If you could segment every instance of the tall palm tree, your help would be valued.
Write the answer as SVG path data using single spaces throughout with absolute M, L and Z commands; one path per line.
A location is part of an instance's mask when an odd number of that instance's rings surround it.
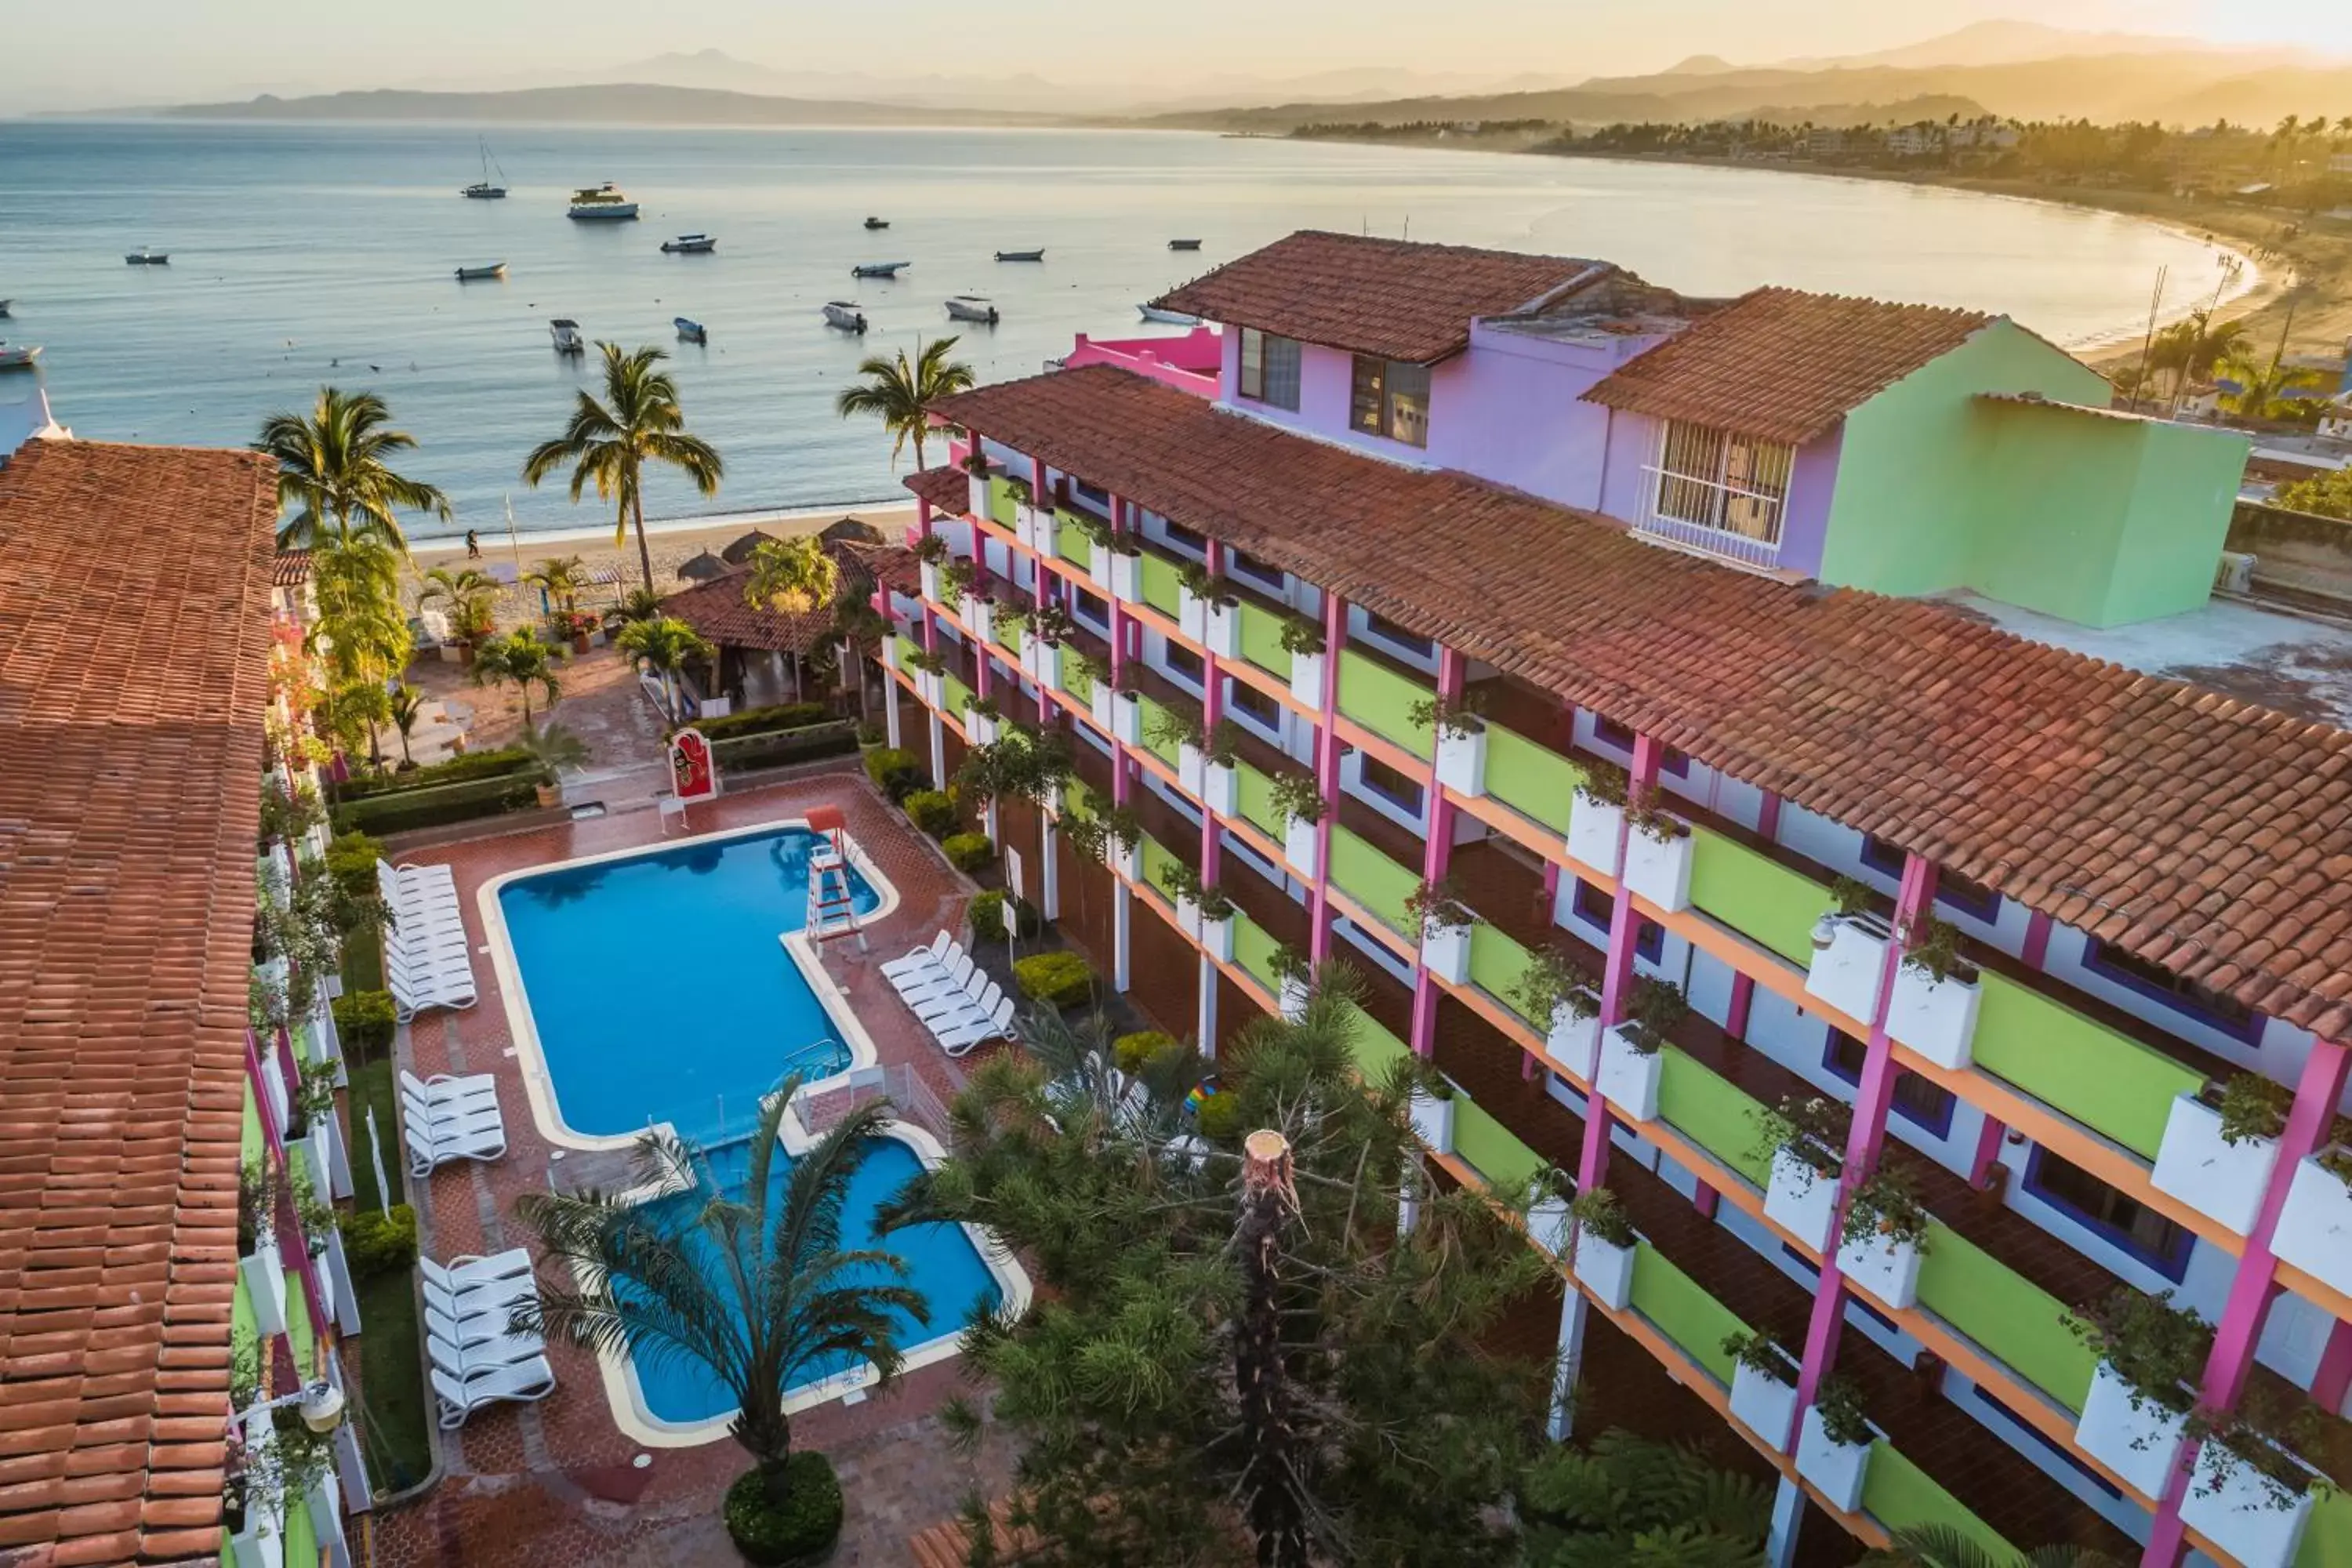
M 632 622 L 622 628 L 614 646 L 636 665 L 653 670 L 661 677 L 666 705 L 673 721 L 678 716 L 676 680 L 692 662 L 716 658 L 716 648 L 687 622 L 674 616 L 659 616 Z
M 552 671 L 551 648 L 527 629 L 519 629 L 506 636 L 488 640 L 478 647 L 468 677 L 475 685 L 513 684 L 520 694 L 522 721 L 527 731 L 532 722 L 531 691 L 534 685 L 541 689 L 551 708 L 561 698 L 562 685 Z
M 253 447 L 278 460 L 279 505 L 297 510 L 281 526 L 277 542 L 281 549 L 315 548 L 331 538 L 371 533 L 404 552 L 407 541 L 394 514 L 396 510 L 429 511 L 446 521 L 453 513 L 445 494 L 436 487 L 394 473 L 385 460 L 389 454 L 413 449 L 417 443 L 407 433 L 389 428 L 388 405 L 373 393 L 348 394 L 323 386 L 310 415 L 281 411 L 266 418 Z
M 778 1193 L 770 1191 L 780 1122 L 802 1079 L 795 1073 L 765 1103 L 740 1197 L 710 1191 L 698 1149 L 667 1131 L 647 1131 L 635 1147 L 643 1181 L 700 1194 L 700 1208 L 682 1229 L 663 1226 L 653 1208 L 602 1193 L 531 1193 L 517 1200 L 516 1213 L 548 1254 L 568 1264 L 576 1287 L 548 1283 L 513 1314 L 515 1330 L 554 1334 L 598 1351 L 625 1351 L 640 1362 L 685 1362 L 709 1370 L 739 1402 L 730 1433 L 754 1460 L 772 1506 L 786 1501 L 793 1432 L 785 1397 L 792 1389 L 845 1363 L 869 1362 L 887 1384 L 904 1363 L 898 1335 L 905 1322 L 929 1323 L 929 1309 L 921 1294 L 903 1283 L 909 1267 L 893 1251 L 844 1248 L 845 1207 L 853 1177 L 891 1111 L 884 1100 L 859 1105 L 788 1166 Z
M 2211 308 L 2200 308 L 2158 334 L 2149 359 L 2153 367 L 2174 372 L 2172 404 L 2175 409 L 2188 384 L 2209 377 L 2220 361 L 2239 352 L 2246 331 L 2246 323 L 2240 320 L 2215 321 Z
M 533 448 L 525 464 L 522 478 L 534 488 L 562 467 L 571 467 L 570 497 L 576 504 L 592 481 L 600 499 L 617 504 L 615 547 L 624 543 L 635 525 L 646 589 L 652 590 L 655 579 L 644 527 L 642 483 L 645 464 L 666 463 L 686 474 L 703 497 L 717 494 L 725 468 L 719 453 L 709 443 L 686 432 L 675 379 L 657 368 L 667 354 L 649 345 L 628 353 L 614 342 L 598 343 L 604 363 L 604 402 L 583 390 L 563 434 Z
M 2246 419 L 2269 420 L 2293 419 L 2309 412 L 2315 403 L 2326 397 L 2328 388 L 2327 378 L 2316 371 L 2284 366 L 2281 353 L 2275 353 L 2266 361 L 2240 351 L 2217 363 L 2214 374 L 2238 384 L 2239 392 L 2223 394 L 2219 401 L 2222 409 Z
M 422 716 L 425 700 L 422 694 L 404 683 L 393 687 L 388 695 L 388 712 L 400 738 L 404 767 L 415 766 L 411 747 L 412 733 Z
M 845 389 L 835 398 L 836 412 L 845 418 L 861 416 L 877 416 L 893 439 L 891 459 L 893 468 L 909 438 L 914 446 L 917 468 L 924 467 L 924 448 L 929 427 L 928 404 L 971 388 L 975 379 L 970 364 L 948 357 L 961 339 L 950 336 L 919 347 L 912 362 L 902 348 L 892 359 L 871 355 L 857 367 L 863 383 Z
M 838 562 L 814 535 L 786 540 L 765 540 L 755 548 L 745 589 L 746 603 L 753 607 L 769 609 L 782 614 L 807 614 L 833 602 L 837 594 L 840 577 Z

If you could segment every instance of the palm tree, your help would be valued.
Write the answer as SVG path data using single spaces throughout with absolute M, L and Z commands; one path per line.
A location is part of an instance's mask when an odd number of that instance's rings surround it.
M 862 721 L 870 717 L 864 663 L 866 648 L 877 645 L 892 629 L 889 622 L 867 602 L 845 597 L 835 604 L 835 630 L 844 643 L 841 675 L 844 685 L 855 684 Z
M 891 1113 L 887 1101 L 870 1101 L 850 1111 L 808 1151 L 791 1161 L 777 1193 L 770 1191 L 780 1122 L 802 1080 L 795 1073 L 767 1101 L 751 1144 L 745 1187 L 739 1198 L 710 1191 L 698 1149 L 666 1130 L 647 1131 L 635 1146 L 643 1182 L 701 1194 L 700 1208 L 683 1229 L 664 1227 L 646 1206 L 604 1193 L 530 1193 L 518 1199 L 515 1212 L 547 1254 L 570 1265 L 572 1288 L 549 1283 L 514 1312 L 514 1330 L 557 1335 L 600 1352 L 626 1352 L 639 1362 L 679 1361 L 705 1367 L 739 1402 L 730 1435 L 753 1458 L 772 1507 L 786 1500 L 793 1434 L 785 1397 L 795 1386 L 846 1363 L 869 1362 L 885 1384 L 895 1379 L 904 1359 L 898 1337 L 904 1321 L 928 1324 L 929 1309 L 920 1293 L 902 1283 L 909 1268 L 897 1254 L 880 1249 L 843 1249 L 844 1215 L 854 1174 Z
M 446 601 L 449 605 L 452 624 L 458 636 L 469 641 L 479 641 L 495 626 L 492 607 L 504 590 L 496 580 L 478 569 L 437 566 L 425 573 L 415 600 L 420 612 L 428 604 Z
M 864 383 L 843 390 L 835 398 L 836 412 L 844 418 L 868 415 L 879 417 L 893 438 L 891 456 L 893 468 L 908 440 L 912 439 L 918 469 L 924 466 L 924 447 L 929 427 L 929 404 L 971 388 L 975 379 L 969 364 L 947 358 L 961 339 L 951 336 L 919 345 L 912 362 L 902 348 L 892 359 L 871 355 L 857 367 Z
M 533 725 L 526 721 L 518 743 L 533 757 L 551 788 L 562 769 L 583 767 L 591 758 L 590 748 L 573 731 L 551 721 L 542 725 Z
M 677 715 L 676 680 L 692 662 L 716 658 L 716 648 L 688 623 L 674 616 L 661 616 L 628 623 L 614 640 L 615 648 L 639 667 L 652 669 L 661 676 L 666 707 L 674 721 Z
M 2238 384 L 2239 392 L 2223 394 L 2219 401 L 2224 410 L 2247 419 L 2289 420 L 2308 413 L 2315 401 L 2326 396 L 2327 378 L 2316 371 L 2284 366 L 2281 353 L 2275 353 L 2265 362 L 2240 351 L 2216 363 L 2214 374 Z
M 2158 335 L 2150 358 L 2152 367 L 2174 371 L 2172 403 L 2176 408 L 2186 385 L 2210 376 L 2218 362 L 2239 352 L 2247 327 L 2242 321 L 2214 321 L 2210 308 L 2200 308 Z
M 833 602 L 838 591 L 839 563 L 814 535 L 790 540 L 766 540 L 758 545 L 752 556 L 745 591 L 746 603 L 752 607 L 768 609 L 782 614 L 806 614 Z
M 267 417 L 253 447 L 278 460 L 279 505 L 298 510 L 279 529 L 279 549 L 314 548 L 331 538 L 370 533 L 404 552 L 407 541 L 394 515 L 395 510 L 430 511 L 446 521 L 453 514 L 446 497 L 437 488 L 397 475 L 385 464 L 387 455 L 416 447 L 412 436 L 388 427 L 389 406 L 374 393 L 350 395 L 324 386 L 309 416 L 283 411 Z
M 422 716 L 425 698 L 413 688 L 402 683 L 393 688 L 389 694 L 389 713 L 400 737 L 404 768 L 415 766 L 411 747 L 412 731 Z
M 641 479 L 646 462 L 667 463 L 687 474 L 703 497 L 717 494 L 725 467 L 719 453 L 707 442 L 686 432 L 674 378 L 656 367 L 668 356 L 657 348 L 645 347 L 629 353 L 614 343 L 600 342 L 605 383 L 604 403 L 583 390 L 562 435 L 534 448 L 527 459 L 522 477 L 534 488 L 560 468 L 571 467 L 570 495 L 575 504 L 592 481 L 600 499 L 616 502 L 615 547 L 624 543 L 635 525 L 646 589 L 653 589 L 653 570 L 644 528 Z
M 1889 1546 L 1862 1557 L 1857 1568 L 2011 1568 L 2021 1560 L 1991 1551 L 1977 1538 L 1958 1528 L 1947 1525 L 1911 1525 L 1894 1530 Z M 2116 1559 L 2093 1549 L 2047 1544 L 2024 1554 L 2021 1568 L 2124 1568 Z
M 527 730 L 531 723 L 531 689 L 535 685 L 542 689 L 551 708 L 560 698 L 562 688 L 551 668 L 552 662 L 550 647 L 528 629 L 519 629 L 504 637 L 489 639 L 478 647 L 468 677 L 475 685 L 513 684 L 520 694 L 522 721 Z
M 583 558 L 576 554 L 569 557 L 542 559 L 521 578 L 525 584 L 541 588 L 559 609 L 568 614 L 575 609 L 579 595 L 590 585 L 591 575 Z

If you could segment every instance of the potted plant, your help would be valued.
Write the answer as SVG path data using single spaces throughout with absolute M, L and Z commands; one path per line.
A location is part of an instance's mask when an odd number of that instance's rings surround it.
M 2301 1406 L 2293 1419 L 2281 1420 L 2273 1403 L 2255 1391 L 2235 1414 L 2200 1409 L 2190 1419 L 2190 1435 L 2200 1439 L 2189 1489 L 2179 1504 L 2182 1521 L 2223 1549 L 2244 1568 L 2287 1568 L 2297 1560 L 2316 1492 L 2330 1484 L 2290 1450 L 2326 1451 L 2328 1425 L 2338 1423 L 2312 1404 Z
M 1874 907 L 1875 894 L 1864 884 L 1852 877 L 1841 877 L 1832 885 L 1832 907 L 1816 921 L 1811 935 L 1811 954 L 1805 984 L 1806 993 L 1862 1025 L 1864 1034 L 1875 1020 L 1878 994 L 1885 973 L 1887 945 L 1892 939 L 1891 925 Z
M 1731 1415 L 1777 1451 L 1788 1452 L 1796 1409 L 1798 1366 L 1789 1353 L 1767 1332 L 1734 1332 L 1722 1342 L 1722 1351 L 1735 1360 L 1735 1369 L 1730 1395 Z
M 1628 809 L 1622 883 L 1626 889 L 1670 914 L 1689 908 L 1689 889 L 1695 845 L 1687 824 L 1655 805 L 1654 792 L 1640 805 Z
M 1576 960 L 1554 946 L 1544 945 L 1531 950 L 1527 965 L 1505 999 L 1538 1028 L 1546 1030 L 1545 1051 L 1551 1063 L 1584 1085 L 1590 1086 L 1598 1062 L 1600 999 L 1591 976 Z
M 1078 630 L 1076 621 L 1060 603 L 1049 600 L 1032 615 L 1022 649 L 1024 667 L 1042 688 L 1061 686 L 1065 645 L 1075 639 Z
M 1448 984 L 1460 985 L 1467 982 L 1472 931 L 1476 917 L 1463 901 L 1458 889 L 1450 879 L 1419 884 L 1406 900 L 1406 912 L 1420 939 L 1420 961 L 1423 966 Z
M 1310 959 L 1286 943 L 1276 946 L 1269 960 L 1269 968 L 1276 982 L 1279 1009 L 1285 1018 L 1296 1023 L 1303 1016 L 1311 994 L 1312 982 Z
M 1089 790 L 1082 803 L 1064 815 L 1062 829 L 1076 852 L 1100 860 L 1106 867 L 1131 880 L 1140 880 L 1139 847 L 1142 837 L 1139 816 L 1130 808 L 1117 805 Z
M 998 739 L 1002 711 L 994 699 L 975 696 L 967 696 L 964 711 L 965 725 L 970 742 L 974 747 L 992 745 Z
M 2238 1072 L 2219 1085 L 2208 1081 L 2198 1092 L 2177 1095 L 2169 1110 L 2152 1174 L 2153 1185 L 2242 1234 L 2250 1231 L 2258 1216 L 2275 1167 L 2292 1095 L 2284 1086 L 2254 1072 Z
M 1052 513 L 1049 508 L 1040 508 L 1029 481 L 1015 479 L 1007 480 L 1007 489 L 1012 509 L 1012 525 L 1017 542 L 1026 548 L 1043 553 L 1051 553 L 1049 546 L 1039 542 L 1041 527 L 1049 526 Z
M 1947 922 L 1927 917 L 1916 920 L 1906 937 L 1904 956 L 1895 975 L 1887 1006 L 1886 1027 L 1890 1037 L 1937 1065 L 1955 1071 L 1969 1067 L 1980 995 L 1978 968 L 1962 955 L 1960 932 Z
M 1916 1305 L 1921 1260 L 1927 1249 L 1927 1235 L 1931 1218 L 1920 1198 L 1917 1178 L 1890 1155 L 1882 1152 L 1880 1165 L 1849 1194 L 1837 1255 L 1839 1268 L 1847 1279 L 1891 1308 L 1905 1310 Z
M 1822 1381 L 1802 1421 L 1796 1458 L 1798 1471 L 1840 1510 L 1851 1514 L 1859 1510 L 1874 1435 L 1866 1419 L 1863 1394 L 1858 1385 L 1845 1376 L 1832 1374 Z
M 2076 1443 L 2148 1500 L 2161 1497 L 2184 1439 L 2193 1402 L 2190 1386 L 2200 1376 L 2211 1346 L 2212 1331 L 2190 1311 L 2171 1305 L 2172 1291 L 2151 1295 L 2126 1286 L 2065 1317 L 2068 1329 L 2100 1358 L 2078 1420 Z
M 1185 934 L 1197 940 L 1202 936 L 1202 906 L 1206 890 L 1197 870 L 1181 861 L 1171 859 L 1159 869 L 1158 879 L 1172 902 L 1177 925 Z
M 1434 697 L 1413 703 L 1408 712 L 1412 724 L 1431 726 L 1434 740 L 1434 763 L 1437 780 L 1444 787 L 1467 796 L 1483 796 L 1486 742 L 1486 721 L 1482 715 L 1482 700 L 1473 695 L 1454 699 Z
M 1409 1110 L 1412 1131 L 1434 1153 L 1444 1154 L 1453 1152 L 1454 1127 L 1454 1087 L 1441 1072 L 1422 1063 L 1410 1093 Z
M 591 649 L 593 637 L 601 628 L 601 617 L 592 612 L 567 609 L 557 612 L 551 617 L 559 635 L 569 642 L 572 654 L 576 657 L 585 656 Z
M 1326 637 L 1321 625 L 1302 615 L 1293 614 L 1284 618 L 1279 635 L 1281 646 L 1290 658 L 1289 686 L 1293 698 L 1315 712 L 1321 712 L 1325 702 L 1325 679 Z
M 1535 1173 L 1531 1180 L 1529 1205 L 1527 1215 L 1528 1233 L 1537 1245 L 1556 1259 L 1568 1258 L 1571 1254 L 1573 1222 L 1571 1205 L 1577 1193 L 1573 1178 L 1555 1165 L 1547 1164 Z
M 1610 1103 L 1633 1121 L 1645 1121 L 1655 1120 L 1662 1068 L 1659 1052 L 1689 1013 L 1684 993 L 1670 982 L 1653 976 L 1635 980 L 1631 1016 L 1604 1031 L 1595 1086 Z
M 1112 730 L 1114 720 L 1113 699 L 1115 695 L 1111 663 L 1107 657 L 1082 651 L 1077 654 L 1074 664 L 1065 667 L 1072 671 L 1071 681 L 1074 697 L 1082 689 L 1090 717 L 1097 727 L 1108 733 Z
M 943 574 L 943 584 L 955 595 L 960 616 L 967 631 L 975 643 L 985 643 L 993 640 L 994 600 L 979 584 L 980 580 L 971 562 L 959 561 Z
M 1139 695 L 1135 689 L 1135 675 L 1123 669 L 1119 679 L 1113 682 L 1109 704 L 1112 721 L 1111 731 L 1115 740 L 1131 746 L 1142 744 L 1142 708 Z
M 1756 1114 L 1770 1168 L 1764 1203 L 1764 1216 L 1802 1241 L 1818 1255 L 1829 1252 L 1850 1115 L 1844 1104 L 1819 1096 L 1783 1096 L 1773 1109 Z
M 1203 715 L 1199 706 L 1181 697 L 1171 699 L 1154 714 L 1145 728 L 1145 741 L 1156 747 L 1173 747 L 1178 753 L 1177 768 L 1179 786 L 1196 799 L 1202 795 L 1205 737 Z
M 950 555 L 950 542 L 943 533 L 932 530 L 924 533 L 914 547 L 914 553 L 919 563 L 921 596 L 928 601 L 943 605 L 949 602 L 943 583 L 943 569 Z
M 1629 1304 L 1633 1276 L 1637 1237 L 1629 1216 L 1615 1195 L 1607 1187 L 1596 1186 L 1576 1194 L 1570 1206 L 1577 1226 L 1573 1268 L 1574 1278 L 1612 1311 L 1623 1311 Z
M 1202 885 L 1198 895 L 1199 936 L 1203 946 L 1218 963 L 1229 963 L 1234 961 L 1235 904 L 1214 885 Z
M 919 699 L 935 710 L 943 710 L 945 704 L 944 685 L 946 664 L 942 657 L 928 649 L 919 649 L 905 657 L 905 662 L 913 668 Z
M 1217 658 L 1231 658 L 1239 657 L 1239 599 L 1223 577 L 1209 571 L 1204 563 L 1185 562 L 1179 571 L 1179 630 Z
M 968 509 L 971 517 L 980 518 L 989 516 L 990 505 L 989 461 L 976 445 L 961 461 L 961 466 L 968 476 Z
M 1202 742 L 1200 798 L 1206 811 L 1227 818 L 1238 815 L 1238 777 L 1236 770 L 1240 731 L 1231 721 L 1222 720 L 1206 732 Z
M 1097 576 L 1097 581 L 1117 602 L 1132 605 L 1141 601 L 1140 562 L 1140 544 L 1133 536 L 1114 532 L 1102 549 L 1095 552 L 1097 565 L 1107 568 L 1106 574 Z
M 1572 793 L 1566 850 L 1571 858 L 1613 879 L 1620 870 L 1623 835 L 1623 814 L 1630 784 L 1626 772 L 1605 760 L 1591 759 L 1580 764 L 1583 776 Z
M 2352 1294 L 2352 1119 L 2336 1119 L 2328 1145 L 2299 1162 L 2273 1233 L 2273 1247 L 2277 1256 L 2342 1292 Z
M 991 626 L 992 640 L 1001 647 L 1013 653 L 1016 662 L 1021 663 L 1025 672 L 1027 666 L 1022 649 L 1029 622 L 1028 613 L 1014 605 L 997 608 L 992 613 Z
M 591 757 L 588 746 L 573 731 L 551 720 L 541 724 L 526 727 L 519 743 L 532 755 L 538 765 L 538 776 L 535 785 L 538 804 L 544 808 L 562 805 L 563 794 L 559 776 L 563 770 L 583 767 Z

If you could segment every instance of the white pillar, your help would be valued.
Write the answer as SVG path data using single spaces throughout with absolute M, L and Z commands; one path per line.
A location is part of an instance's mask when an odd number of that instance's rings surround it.
M 933 789 L 943 790 L 947 787 L 948 779 L 944 759 L 944 725 L 938 711 L 927 710 L 928 716 Z
M 1203 952 L 1199 959 L 1197 1016 L 1197 1037 L 1200 1050 L 1204 1057 L 1213 1060 L 1216 1056 L 1219 971 L 1214 960 Z
M 1803 1489 L 1791 1478 L 1784 1475 L 1780 1478 L 1775 1498 L 1767 1545 L 1768 1568 L 1792 1568 L 1800 1527 L 1802 1522 L 1806 1500 Z
M 1112 985 L 1116 992 L 1125 994 L 1131 989 L 1130 945 L 1131 923 L 1131 894 L 1126 884 L 1114 880 L 1111 886 L 1113 908 L 1113 964 Z
M 903 745 L 900 711 L 901 689 L 895 681 L 885 679 L 886 700 L 885 705 L 887 742 L 894 750 Z
M 1001 852 L 1003 848 L 1002 829 L 998 803 L 992 799 L 984 805 L 981 828 L 992 843 L 997 845 Z
M 1582 1344 L 1587 1319 L 1587 1300 L 1571 1280 L 1562 1280 L 1563 1299 L 1548 1432 L 1553 1441 L 1564 1441 L 1571 1435 L 1573 1417 L 1572 1399 L 1580 1374 Z
M 1049 922 L 1060 919 L 1058 861 L 1055 823 L 1047 816 L 1044 821 L 1040 847 L 1039 903 L 1042 917 Z

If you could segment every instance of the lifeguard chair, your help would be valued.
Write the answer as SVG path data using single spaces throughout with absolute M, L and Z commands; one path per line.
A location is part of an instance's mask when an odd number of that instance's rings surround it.
M 808 826 L 815 837 L 810 853 L 807 928 L 812 938 L 821 942 L 840 935 L 855 935 L 862 951 L 867 946 L 856 918 L 847 850 L 848 842 L 844 814 L 836 806 L 822 805 L 811 808 L 807 814 Z

